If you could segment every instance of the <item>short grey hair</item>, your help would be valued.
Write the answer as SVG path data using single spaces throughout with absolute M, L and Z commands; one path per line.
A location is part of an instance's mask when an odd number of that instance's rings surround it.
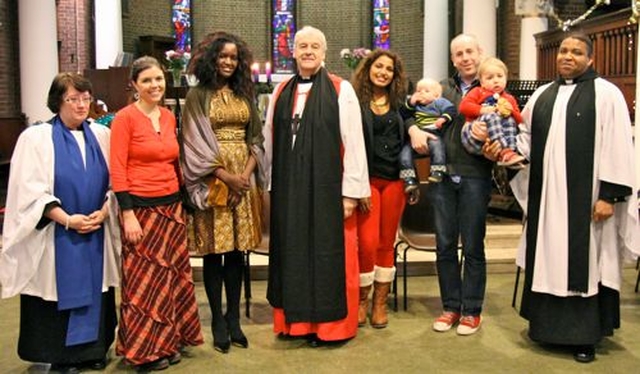
M 327 48 L 327 44 L 325 35 L 322 31 L 312 26 L 305 26 L 296 32 L 294 39 L 294 46 L 297 46 L 299 38 L 304 37 L 314 37 L 318 39 L 324 52 L 326 52 Z
M 450 45 L 450 53 L 453 53 L 453 50 L 454 46 L 463 41 L 468 41 L 472 42 L 479 52 L 481 52 L 479 42 L 476 36 L 471 34 L 459 34 L 451 40 Z

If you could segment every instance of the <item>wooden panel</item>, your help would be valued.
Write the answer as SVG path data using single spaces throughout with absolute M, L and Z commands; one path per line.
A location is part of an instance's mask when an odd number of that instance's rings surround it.
M 84 74 L 91 82 L 93 86 L 93 96 L 105 102 L 108 108 L 109 112 L 115 112 L 127 105 L 130 102 L 133 95 L 133 89 L 130 84 L 129 79 L 130 67 L 111 67 L 108 69 L 89 69 L 85 70 Z
M 0 136 L 0 164 L 5 164 L 9 163 L 17 140 L 21 132 L 26 128 L 25 119 L 24 117 L 4 117 L 0 119 L 0 132 L 3 136 Z
M 148 35 L 146 36 L 140 36 L 139 39 L 138 48 L 139 56 L 149 55 L 155 57 L 161 64 L 164 63 L 165 57 L 165 52 L 169 50 L 173 50 L 175 46 L 175 39 L 172 37 Z

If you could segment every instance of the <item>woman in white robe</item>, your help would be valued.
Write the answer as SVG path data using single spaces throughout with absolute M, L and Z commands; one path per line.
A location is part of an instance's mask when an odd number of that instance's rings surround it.
M 70 372 L 81 367 L 99 369 L 106 366 L 106 354 L 114 339 L 116 323 L 114 288 L 119 284 L 118 262 L 120 243 L 115 198 L 109 190 L 108 159 L 110 132 L 108 128 L 95 124 L 91 125 L 86 121 L 91 101 L 91 83 L 79 74 L 61 73 L 55 77 L 48 95 L 48 108 L 57 115 L 48 122 L 29 127 L 19 137 L 12 157 L 3 230 L 3 246 L 0 252 L 0 278 L 3 299 L 21 294 L 21 317 L 18 355 L 26 361 L 51 363 L 54 370 Z

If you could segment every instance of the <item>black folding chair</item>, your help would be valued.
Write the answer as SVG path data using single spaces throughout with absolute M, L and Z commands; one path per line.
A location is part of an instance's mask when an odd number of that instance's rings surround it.
M 431 252 L 436 252 L 436 246 L 434 212 L 430 201 L 428 183 L 422 181 L 419 186 L 420 192 L 420 200 L 416 205 L 406 205 L 398 230 L 398 240 L 395 246 L 396 259 L 399 253 L 402 248 L 403 274 L 403 307 L 406 312 L 407 308 L 407 264 L 408 260 L 407 255 L 409 249 Z M 394 307 L 397 311 L 397 291 L 394 295 Z M 393 283 L 396 290 L 397 276 Z M 458 245 L 458 251 L 462 247 Z

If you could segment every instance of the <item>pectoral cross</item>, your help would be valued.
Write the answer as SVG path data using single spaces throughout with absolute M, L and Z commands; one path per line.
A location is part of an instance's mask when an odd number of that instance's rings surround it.
M 300 115 L 296 113 L 292 119 L 291 123 L 291 127 L 292 135 L 295 136 L 297 135 L 298 130 L 300 126 Z

